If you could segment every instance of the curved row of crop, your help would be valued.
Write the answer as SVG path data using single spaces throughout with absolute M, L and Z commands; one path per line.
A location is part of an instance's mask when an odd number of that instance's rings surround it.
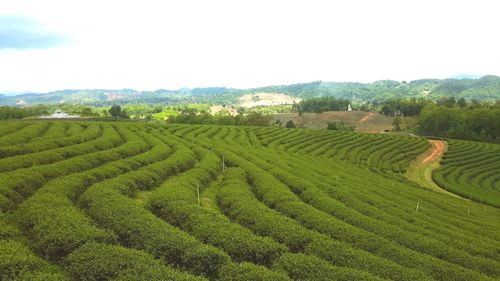
M 16 144 L 4 147 L 0 147 L 0 157 L 9 157 L 31 153 L 41 152 L 68 146 L 75 145 L 90 141 L 99 137 L 102 135 L 102 129 L 99 123 L 92 123 L 90 124 L 82 124 L 84 125 L 76 124 L 80 128 L 85 128 L 82 130 L 78 130 L 77 132 L 69 134 L 64 137 L 56 138 L 46 138 L 42 140 L 34 141 L 22 145 Z
M 93 222 L 74 205 L 74 201 L 85 191 L 87 187 L 100 181 L 117 176 L 125 172 L 137 169 L 143 166 L 166 157 L 170 154 L 169 148 L 147 136 L 140 137 L 130 132 L 125 132 L 125 144 L 107 151 L 108 156 L 112 161 L 77 174 L 71 174 L 57 178 L 47 183 L 32 196 L 22 203 L 15 212 L 16 218 L 23 232 L 33 241 L 35 245 L 39 245 L 39 251 L 46 257 L 52 260 L 62 259 L 69 253 L 86 242 L 91 241 L 114 241 L 113 235 L 97 228 Z
M 238 155 L 247 157 L 248 163 L 239 159 L 238 166 L 245 164 L 245 169 L 254 180 L 254 190 L 259 198 L 262 198 L 267 205 L 279 210 L 303 224 L 320 232 L 345 241 L 349 241 L 358 247 L 369 251 L 373 251 L 385 257 L 392 258 L 397 262 L 403 262 L 408 266 L 414 266 L 427 269 L 429 273 L 440 274 L 440 278 L 445 278 L 451 271 L 452 265 L 439 263 L 437 259 L 430 263 L 430 258 L 417 253 L 399 248 L 396 244 L 390 246 L 389 240 L 380 239 L 375 236 L 361 231 L 324 214 L 317 213 L 309 206 L 299 201 L 288 191 L 286 185 L 278 188 L 280 184 L 263 172 L 251 167 L 250 162 L 257 165 L 272 174 L 276 172 L 276 176 L 290 180 L 291 174 L 282 174 L 277 168 L 259 161 L 258 157 L 252 157 L 242 151 L 238 151 Z M 495 276 L 499 274 L 496 270 L 497 264 L 491 260 L 476 258 L 465 253 L 456 251 L 443 244 L 434 245 L 430 248 L 431 244 L 427 244 L 412 235 L 406 235 L 395 227 L 391 228 L 365 220 L 361 221 L 363 226 L 393 241 L 405 242 L 407 246 L 419 251 L 427 252 L 441 258 L 447 258 L 451 262 L 456 262 L 466 267 L 487 273 Z M 307 194 L 307 202 L 314 205 L 317 201 L 325 197 L 319 193 L 313 196 L 314 192 L 314 187 L 306 189 L 303 182 L 289 187 L 298 192 L 300 197 Z M 461 268 L 455 266 L 456 275 L 464 275 L 474 276 L 473 271 L 465 274 Z M 322 202 L 328 211 L 333 202 L 328 203 Z M 378 250 L 373 248 L 376 244 L 380 245 Z
M 498 178 L 500 171 L 500 146 L 496 144 L 482 143 L 470 141 L 449 140 L 448 150 L 444 155 L 441 162 L 441 167 L 433 172 L 433 178 L 436 183 L 442 187 L 463 197 L 488 204 L 493 206 L 500 207 L 500 184 Z
M 82 171 L 112 160 L 108 158 L 107 153 L 108 149 L 121 145 L 123 142 L 123 138 L 113 126 L 105 126 L 103 134 L 98 142 L 90 144 L 82 144 L 81 149 L 87 153 L 72 158 L 45 165 L 41 165 L 28 168 L 24 168 L 0 174 L 0 193 L 7 200 L 0 203 L 0 210 L 12 210 L 14 206 L 18 204 L 31 195 L 46 182 L 57 177 L 65 175 L 69 173 L 81 172 Z
M 20 129 L 4 135 L 0 136 L 0 147 L 5 146 L 9 146 L 9 145 L 26 143 L 33 139 L 41 136 L 51 127 L 53 123 L 47 122 L 33 122 L 26 126 L 21 127 Z
M 59 280 L 212 280 L 493 280 L 500 276 L 500 237 L 496 210 L 424 190 L 393 177 L 427 144 L 422 139 L 408 136 L 381 135 L 290 129 L 205 125 L 163 125 L 152 123 L 98 123 L 99 136 L 69 146 L 50 144 L 50 137 L 73 138 L 92 131 L 87 126 L 95 123 L 61 124 L 54 122 L 44 132 L 26 138 L 18 147 L 31 147 L 25 154 L 40 158 L 43 150 L 35 151 L 38 144 L 46 144 L 54 154 L 98 140 L 106 144 L 71 158 L 0 173 L 2 184 L 0 198 L 3 208 L 0 212 L 0 248 L 13 257 L 13 263 L 3 263 L 0 252 L 0 275 L 8 272 L 16 281 L 40 278 Z M 468 183 L 493 181 L 490 170 L 470 179 L 458 177 L 454 180 Z M 484 149 L 476 154 L 487 168 L 496 161 L 486 158 Z M 462 144 L 459 153 L 467 150 Z M 30 182 L 30 174 L 37 176 Z

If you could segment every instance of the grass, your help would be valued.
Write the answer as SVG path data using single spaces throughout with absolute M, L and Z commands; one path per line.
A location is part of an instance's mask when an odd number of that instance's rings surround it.
M 462 198 L 454 193 L 449 192 L 442 188 L 437 185 L 432 179 L 432 172 L 440 167 L 440 162 L 442 158 L 442 155 L 430 161 L 423 161 L 432 154 L 436 147 L 437 146 L 433 143 L 432 147 L 428 149 L 425 153 L 419 156 L 413 161 L 410 164 L 407 170 L 406 177 L 412 181 L 417 183 L 423 187 L 442 193 L 452 196 Z M 445 148 L 443 154 L 447 149 L 447 144 L 445 141 Z

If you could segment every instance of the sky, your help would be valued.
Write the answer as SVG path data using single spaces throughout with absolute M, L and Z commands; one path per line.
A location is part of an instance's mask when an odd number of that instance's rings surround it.
M 217 86 L 247 88 L 278 84 L 300 83 L 320 80 L 333 81 L 371 82 L 384 79 L 406 81 L 424 78 L 445 78 L 462 73 L 481 75 L 487 74 L 500 75 L 500 38 L 498 31 L 500 24 L 500 0 L 465 0 L 461 1 L 429 0 L 410 1 L 406 0 L 285 1 L 193 0 L 163 1 L 65 0 L 0 0 L 0 92 L 44 92 L 63 89 L 113 89 L 132 88 L 138 90 L 172 89 Z

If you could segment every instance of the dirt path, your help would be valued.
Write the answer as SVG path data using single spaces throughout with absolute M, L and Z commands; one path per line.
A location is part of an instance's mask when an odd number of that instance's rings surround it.
M 433 145 L 433 149 L 430 155 L 429 155 L 421 162 L 423 163 L 435 161 L 436 159 L 441 157 L 444 154 L 445 150 L 445 145 L 444 141 L 438 140 L 429 140 L 429 142 Z
M 441 159 L 447 148 L 446 142 L 439 140 L 428 140 L 433 146 L 430 148 L 411 163 L 407 170 L 406 177 L 411 180 L 419 184 L 424 187 L 428 188 L 435 191 L 459 198 L 463 198 L 457 195 L 447 191 L 440 187 L 433 181 L 432 176 L 432 172 L 436 169 L 440 167 L 439 163 Z
M 375 113 L 371 112 L 369 114 L 362 118 L 359 122 L 360 123 L 362 123 L 366 121 L 371 118 L 374 114 Z

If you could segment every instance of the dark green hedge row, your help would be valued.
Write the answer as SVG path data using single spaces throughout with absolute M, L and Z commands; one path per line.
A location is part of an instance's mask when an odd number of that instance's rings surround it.
M 276 243 L 272 239 L 256 236 L 249 230 L 231 222 L 215 212 L 206 210 L 197 205 L 197 187 L 202 191 L 207 182 L 212 179 L 215 173 L 221 169 L 221 162 L 216 155 L 206 150 L 202 150 L 198 153 L 203 154 L 200 162 L 192 169 L 169 179 L 150 195 L 147 205 L 150 210 L 158 216 L 188 232 L 202 241 L 224 250 L 237 262 L 247 261 L 270 266 L 275 259 L 287 250 L 284 245 Z
M 155 163 L 154 170 L 149 166 L 140 169 L 91 186 L 81 197 L 81 203 L 88 213 L 99 225 L 112 230 L 118 237 L 120 242 L 131 247 L 141 249 L 170 264 L 177 265 L 197 274 L 205 274 L 210 277 L 217 276 L 221 269 L 231 259 L 219 249 L 201 243 L 192 237 L 158 218 L 140 206 L 133 200 L 121 194 L 133 194 L 132 190 L 140 189 L 142 185 L 150 185 L 153 176 L 153 184 L 164 178 L 175 174 L 190 167 L 194 157 L 193 152 L 183 154 L 180 148 L 172 157 L 164 161 Z
M 14 132 L 0 137 L 0 146 L 5 146 L 25 143 L 36 137 L 40 136 L 46 132 L 53 123 L 47 122 L 34 122 L 27 125 Z
M 276 137 L 264 140 L 264 142 L 274 142 L 273 147 L 278 143 L 283 144 L 284 149 L 288 152 L 296 152 L 333 157 L 345 161 L 360 165 L 377 167 L 382 170 L 386 170 L 398 173 L 405 172 L 406 168 L 410 161 L 422 151 L 426 149 L 429 145 L 425 139 L 400 135 L 379 135 L 356 133 L 334 133 L 322 131 L 298 130 L 291 130 L 302 132 L 301 134 L 277 134 Z
M 324 164 L 318 165 L 309 159 L 297 159 L 297 155 L 293 157 L 269 153 L 259 153 L 259 159 L 265 159 L 277 167 L 289 173 L 294 179 L 295 184 L 291 183 L 286 185 L 300 185 L 295 188 L 304 201 L 351 224 L 360 226 L 367 230 L 372 231 L 370 226 L 364 227 L 364 221 L 376 220 L 373 224 L 377 225 L 389 223 L 398 230 L 426 236 L 422 239 L 432 238 L 445 243 L 454 243 L 454 248 L 476 255 L 482 256 L 490 259 L 496 256 L 491 247 L 493 241 L 479 241 L 470 235 L 460 232 L 448 225 L 436 225 L 435 221 L 427 222 L 428 216 L 416 217 L 390 206 L 389 203 L 395 201 L 402 202 L 395 198 L 391 198 L 384 190 L 390 182 L 386 180 L 382 182 L 370 181 L 370 188 L 379 189 L 379 194 L 372 192 L 364 192 L 366 185 L 367 172 L 360 169 L 352 170 L 352 174 L 347 171 L 337 168 L 334 173 L 328 171 Z M 300 192 L 302 186 L 306 186 L 314 185 L 325 193 L 321 196 L 314 196 L 319 192 Z M 393 234 L 382 232 L 382 236 Z M 341 182 L 335 178 L 342 176 Z M 327 171 L 322 174 L 317 171 Z M 419 225 L 415 223 L 418 219 Z M 420 221 L 425 222 L 421 225 Z M 384 208 L 377 207 L 384 206 Z
M 0 147 L 0 157 L 10 157 L 30 153 L 35 153 L 52 149 L 63 147 L 71 146 L 94 140 L 100 137 L 102 133 L 101 125 L 97 123 L 92 123 L 90 124 L 85 124 L 85 130 L 79 133 L 65 137 L 52 138 L 45 138 L 37 141 L 33 141 L 25 144 L 16 144 L 9 146 L 4 147 Z M 80 127 L 77 123 L 73 125 Z
M 500 207 L 500 183 L 499 179 L 500 169 L 500 145 L 496 144 L 484 143 L 469 141 L 449 140 L 448 145 L 448 149 L 444 155 L 440 163 L 440 168 L 433 172 L 433 179 L 438 185 L 447 190 L 469 199 L 496 207 Z
M 389 261 L 372 255 L 366 252 L 354 249 L 346 244 L 332 240 L 314 231 L 307 230 L 295 221 L 276 212 L 266 207 L 255 199 L 247 184 L 245 172 L 237 168 L 229 168 L 225 173 L 225 177 L 217 196 L 218 203 L 223 212 L 232 219 L 260 235 L 271 237 L 277 241 L 286 244 L 292 252 L 303 252 L 316 255 L 335 264 L 352 267 L 371 272 L 372 274 L 396 280 L 427 280 L 426 276 L 417 271 L 408 269 Z
M 26 122 L 22 121 L 24 122 L 2 122 L 2 124 L 0 127 L 0 140 L 3 138 L 7 138 L 9 134 L 20 130 L 25 127 L 30 125 L 34 123 L 30 122 Z
M 46 280 L 52 280 L 56 281 L 69 280 L 64 274 L 60 272 L 58 268 L 38 257 L 25 246 L 18 242 L 11 240 L 0 240 L 0 280 L 5 281 L 23 281 Z
M 7 220 L 6 215 L 0 212 L 0 240 L 14 239 L 15 238 L 19 236 L 20 234 L 17 228 L 10 224 Z
M 65 175 L 69 173 L 80 172 L 97 166 L 116 159 L 110 158 L 109 150 L 123 143 L 123 140 L 115 129 L 109 125 L 104 128 L 103 139 L 96 145 L 88 145 L 94 147 L 96 152 L 86 154 L 66 160 L 61 161 L 51 164 L 33 167 L 26 169 L 21 169 L 1 174 L 0 177 L 0 192 L 4 197 L 8 198 L 8 202 L 0 206 L 0 210 L 11 210 L 18 204 L 31 195 L 46 182 L 54 178 Z
M 43 134 L 43 135 L 32 138 L 29 142 L 30 144 L 36 142 L 40 141 L 53 139 L 65 137 L 66 132 L 70 126 L 72 124 L 68 122 L 49 122 L 52 124 Z M 77 125 L 74 122 L 73 125 Z
M 16 212 L 17 220 L 23 230 L 35 243 L 44 255 L 54 260 L 60 259 L 87 241 L 116 241 L 114 234 L 98 229 L 91 220 L 74 205 L 73 200 L 90 185 L 98 181 L 113 177 L 159 160 L 169 155 L 168 147 L 160 142 L 149 151 L 143 152 L 150 146 L 135 134 L 127 133 L 126 142 L 123 146 L 109 150 L 109 157 L 113 155 L 114 161 L 84 172 L 56 178 L 45 185 L 26 201 L 21 204 Z M 125 159 L 122 157 L 130 157 Z
M 281 186 L 281 190 L 286 190 L 287 186 L 303 200 L 302 202 L 288 191 L 281 193 L 279 197 L 273 197 L 269 190 L 267 195 L 260 193 L 265 203 L 275 204 L 275 208 L 299 220 L 303 225 L 340 240 L 349 242 L 356 246 L 398 262 L 405 261 L 404 266 L 426 269 L 430 273 L 440 271 L 444 275 L 452 268 L 457 271 L 461 270 L 448 264 L 442 264 L 439 260 L 420 254 L 426 253 L 435 257 L 493 276 L 500 276 L 500 264 L 490 259 L 474 256 L 438 241 L 416 233 L 407 232 L 397 227 L 367 217 L 355 212 L 348 212 L 341 203 L 331 198 L 308 181 L 298 176 L 300 169 L 288 172 L 281 169 L 276 163 L 270 164 L 263 160 L 255 154 L 240 152 L 239 155 L 263 169 L 283 182 L 285 186 Z M 257 194 L 264 184 L 278 186 L 280 183 L 256 170 L 254 175 Z M 314 210 L 310 206 L 331 215 L 319 214 Z M 413 250 L 409 251 L 401 246 L 402 245 Z M 275 157 L 271 154 L 268 159 Z M 335 220 L 338 216 L 341 220 Z M 439 263 L 442 267 L 436 267 Z
M 476 258 L 449 248 L 450 255 L 446 256 L 437 249 L 435 255 L 440 258 L 464 265 L 477 271 L 468 270 L 451 263 L 444 262 L 405 248 L 394 242 L 360 230 L 336 219 L 304 203 L 283 184 L 278 181 L 268 173 L 278 169 L 263 165 L 268 172 L 256 167 L 254 164 L 239 157 L 229 158 L 246 170 L 253 184 L 255 193 L 267 205 L 293 218 L 306 227 L 314 229 L 331 237 L 352 243 L 357 247 L 384 257 L 408 267 L 412 267 L 419 270 L 424 270 L 428 274 L 445 281 L 451 275 L 456 275 L 455 280 L 466 280 L 472 278 L 478 280 L 485 277 L 480 271 L 495 277 L 498 273 L 494 261 L 482 258 Z M 297 189 L 295 191 L 303 197 L 308 196 L 309 203 L 325 198 L 323 194 L 311 185 L 309 191 L 301 182 L 290 187 Z M 282 179 L 290 179 L 290 177 L 281 175 Z M 259 163 L 258 159 L 252 158 L 253 162 Z M 461 259 L 455 255 L 459 255 L 466 258 Z M 245 155 L 240 150 L 239 155 Z
M 306 280 L 331 281 L 354 281 L 358 280 L 367 281 L 371 280 L 376 281 L 386 280 L 374 276 L 365 272 L 345 267 L 337 267 L 317 257 L 304 254 L 285 254 L 278 259 L 273 266 L 273 269 L 279 272 L 285 272 L 289 275 L 291 279 L 299 281 Z
M 221 281 L 290 281 L 291 279 L 287 277 L 285 273 L 274 272 L 263 266 L 256 265 L 251 263 L 243 263 L 239 264 L 229 264 L 222 269 L 221 276 L 216 280 Z
M 86 154 L 91 153 L 102 148 L 103 139 L 101 138 L 87 137 L 88 142 L 82 142 L 81 138 L 75 142 L 80 144 L 73 145 L 52 149 L 50 149 L 50 146 L 46 148 L 41 148 L 40 152 L 26 154 L 0 159 L 0 172 L 10 171 L 23 168 L 27 168 L 36 165 L 44 165 L 54 163 L 60 161 L 69 159 L 73 157 Z M 50 143 L 54 145 L 54 142 Z
M 205 274 L 212 277 L 217 275 L 221 267 L 229 261 L 229 257 L 218 249 L 203 244 L 183 232 L 159 219 L 138 205 L 131 199 L 116 192 L 112 186 L 96 185 L 85 192 L 82 198 L 83 205 L 93 219 L 101 226 L 113 230 L 117 235 L 121 243 L 130 247 L 141 249 L 170 264 L 177 265 L 197 274 Z
M 116 281 L 147 281 L 151 280 L 194 281 L 208 280 L 207 279 L 179 271 L 165 265 L 148 254 L 138 250 L 129 249 L 119 246 L 91 242 L 82 246 L 69 255 L 66 261 L 66 268 L 73 280 L 82 281 L 99 281 L 103 280 Z

